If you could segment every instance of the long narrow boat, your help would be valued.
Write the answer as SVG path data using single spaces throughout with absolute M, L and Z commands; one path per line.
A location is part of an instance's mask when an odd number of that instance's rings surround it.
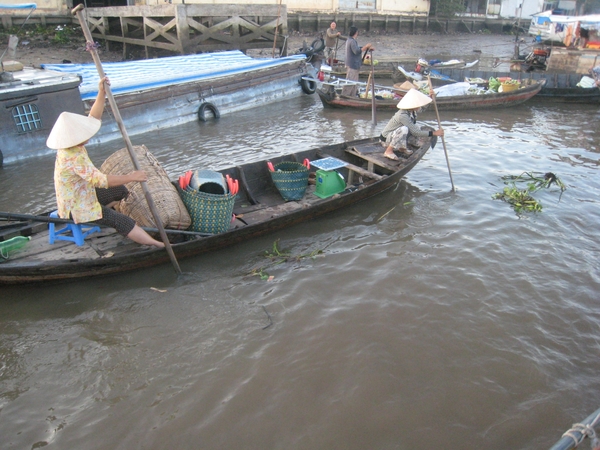
M 204 121 L 238 111 L 303 95 L 302 76 L 314 75 L 314 68 L 306 63 L 304 55 L 270 59 L 253 58 L 238 51 L 223 52 L 169 57 L 145 60 L 104 63 L 103 67 L 111 82 L 112 91 L 130 136 L 170 127 L 197 120 Z M 98 75 L 95 64 L 42 64 L 43 69 L 26 68 L 12 73 L 13 81 L 0 82 L 0 103 L 2 107 L 0 130 L 0 166 L 4 155 L 5 163 L 50 152 L 45 143 L 54 122 L 62 110 L 83 114 L 89 111 L 97 95 Z M 98 144 L 122 137 L 121 132 L 108 108 L 103 114 L 103 126 L 89 143 Z
M 435 137 L 423 139 L 412 146 L 414 151 L 412 156 L 395 161 L 383 158 L 383 148 L 376 137 L 316 148 L 269 160 L 275 166 L 284 161 L 313 161 L 314 167 L 319 165 L 317 161 L 331 157 L 341 165 L 332 174 L 337 188 L 318 191 L 326 182 L 319 184 L 319 171 L 314 185 L 309 183 L 303 197 L 296 201 L 285 201 L 272 181 L 268 161 L 260 161 L 223 169 L 221 173 L 239 181 L 239 189 L 233 211 L 237 217 L 227 232 L 211 235 L 186 234 L 183 242 L 173 243 L 172 248 L 177 258 L 181 259 L 227 246 L 323 215 L 374 196 L 397 184 L 421 159 L 436 142 Z M 70 242 L 58 241 L 49 245 L 48 227 L 39 216 L 32 222 L 28 221 L 0 226 L 0 239 L 7 239 L 17 235 L 30 235 L 31 239 L 24 248 L 14 253 L 8 260 L 0 261 L 0 284 L 17 284 L 58 280 L 69 280 L 124 272 L 170 262 L 166 251 L 136 244 L 116 234 L 113 229 L 107 228 L 86 238 L 82 247 Z M 0 212 L 0 218 L 16 220 L 18 215 Z
M 444 75 L 456 81 L 463 81 L 466 79 L 473 79 L 477 78 L 487 80 L 491 77 L 509 77 L 515 80 L 521 81 L 528 80 L 546 80 L 545 84 L 536 96 L 536 99 L 546 99 L 559 102 L 578 103 L 600 103 L 600 88 L 596 87 L 585 88 L 576 86 L 582 79 L 583 75 L 572 73 L 530 72 L 507 72 L 453 69 L 444 69 L 439 71 Z
M 335 108 L 347 108 L 360 110 L 365 109 L 372 110 L 372 98 L 367 98 L 353 97 L 342 95 L 340 90 L 330 85 L 325 85 L 325 84 L 316 90 L 316 91 L 325 108 L 326 107 Z M 395 98 L 384 98 L 380 99 L 376 97 L 376 105 L 377 109 L 381 109 L 388 110 L 395 109 L 402 95 Z
M 113 94 L 130 136 L 173 126 L 192 121 L 206 119 L 302 95 L 301 77 L 314 73 L 312 66 L 306 63 L 305 55 L 296 55 L 280 58 L 252 58 L 239 51 L 219 52 L 132 61 L 103 63 L 104 70 L 110 80 Z M 95 64 L 43 64 L 44 68 L 62 72 L 79 74 L 83 79 L 80 90 L 85 109 L 89 110 L 97 95 L 98 76 Z M 103 126 L 89 143 L 96 144 L 119 138 L 121 133 L 117 123 L 109 112 L 105 111 L 103 118 Z
M 465 95 L 441 97 L 436 97 L 436 102 L 439 110 L 462 110 L 479 109 L 501 107 L 508 107 L 523 103 L 539 93 L 545 81 L 525 80 L 521 88 L 510 92 L 492 93 L 473 95 Z M 359 110 L 371 110 L 372 106 L 372 99 L 364 98 L 343 96 L 334 89 L 325 86 L 316 90 L 322 102 L 325 107 L 340 108 L 347 108 Z M 376 108 L 383 110 L 396 110 L 399 99 L 376 99 Z
M 446 97 L 436 96 L 436 102 L 439 110 L 460 110 L 483 109 L 499 107 L 510 107 L 527 101 L 539 93 L 545 82 L 544 80 L 525 80 L 521 85 L 521 87 L 513 91 L 470 95 L 448 96 Z

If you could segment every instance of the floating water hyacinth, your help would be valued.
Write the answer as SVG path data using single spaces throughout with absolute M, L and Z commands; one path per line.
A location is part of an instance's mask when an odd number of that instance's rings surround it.
M 553 183 L 558 186 L 562 194 L 566 189 L 564 183 L 554 174 L 550 172 L 543 174 L 537 174 L 533 172 L 524 172 L 517 176 L 510 175 L 502 177 L 503 181 L 507 185 L 502 192 L 494 194 L 491 198 L 503 200 L 510 204 L 517 213 L 526 212 L 542 212 L 542 204 L 531 195 L 542 188 L 549 188 Z M 516 183 L 526 183 L 526 187 L 523 189 L 518 188 Z

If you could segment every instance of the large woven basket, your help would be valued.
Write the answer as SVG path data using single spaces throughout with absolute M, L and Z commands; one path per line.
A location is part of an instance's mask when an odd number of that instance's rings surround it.
M 235 199 L 235 195 L 227 194 L 214 194 L 198 191 L 188 191 L 177 188 L 178 191 L 191 217 L 192 221 L 191 230 L 199 232 L 216 234 L 228 231 L 231 225 Z
M 299 200 L 303 198 L 308 185 L 309 170 L 303 164 L 296 162 L 280 162 L 274 166 L 275 171 L 271 171 L 271 176 L 274 183 L 285 201 Z
M 161 221 L 164 228 L 175 229 L 187 229 L 192 223 L 190 216 L 178 193 L 167 174 L 158 161 L 148 150 L 144 145 L 133 147 L 139 163 L 140 169 L 147 173 L 148 179 L 146 183 Z M 145 227 L 156 227 L 153 215 L 147 203 L 141 184 L 136 182 L 126 184 L 129 191 L 128 197 L 120 202 L 114 209 L 134 219 L 138 225 Z M 123 175 L 135 170 L 128 151 L 125 147 L 111 155 L 101 166 L 101 171 L 106 174 Z

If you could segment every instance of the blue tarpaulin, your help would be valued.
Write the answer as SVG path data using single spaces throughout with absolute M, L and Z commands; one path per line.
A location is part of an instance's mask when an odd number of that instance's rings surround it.
M 110 81 L 112 91 L 115 95 L 211 78 L 216 78 L 244 72 L 282 65 L 301 59 L 305 59 L 305 55 L 295 55 L 274 59 L 256 59 L 248 56 L 240 51 L 230 51 L 179 56 L 133 61 L 102 63 L 103 68 Z M 82 100 L 94 99 L 97 95 L 99 77 L 95 64 L 89 64 L 41 64 L 44 69 L 77 74 L 81 76 L 83 80 L 80 89 Z
M 0 4 L 0 9 L 36 9 L 37 5 L 34 3 L 28 3 L 26 4 L 19 4 L 15 5 L 11 4 Z

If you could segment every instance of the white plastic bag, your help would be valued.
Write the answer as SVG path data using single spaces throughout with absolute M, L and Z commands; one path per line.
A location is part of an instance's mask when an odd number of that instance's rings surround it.
M 459 82 L 446 85 L 433 89 L 437 97 L 443 97 L 456 96 L 467 95 L 468 91 L 470 87 L 470 83 L 466 82 Z
M 595 87 L 595 80 L 592 78 L 587 76 L 583 76 L 580 81 L 576 86 L 578 87 L 585 88 L 591 88 Z

